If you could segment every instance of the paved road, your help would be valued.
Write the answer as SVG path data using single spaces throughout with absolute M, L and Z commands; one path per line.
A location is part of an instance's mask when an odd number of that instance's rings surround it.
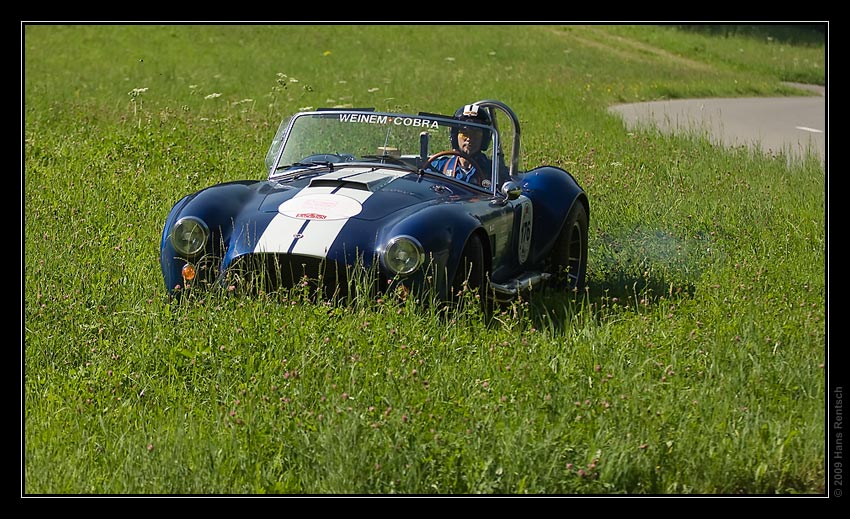
M 808 152 L 817 153 L 821 161 L 825 161 L 827 132 L 825 88 L 820 86 L 791 84 L 796 87 L 817 92 L 819 96 L 765 98 L 695 99 L 615 105 L 610 110 L 621 115 L 627 128 L 632 129 L 655 125 L 659 130 L 667 132 L 678 131 L 710 132 L 714 142 L 729 146 L 750 145 L 769 154 L 785 150 L 790 155 L 801 156 Z

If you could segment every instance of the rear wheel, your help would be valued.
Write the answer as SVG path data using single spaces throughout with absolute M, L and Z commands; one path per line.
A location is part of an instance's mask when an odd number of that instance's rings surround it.
M 588 217 L 585 207 L 580 201 L 576 201 L 573 206 L 561 230 L 557 240 L 550 255 L 547 267 L 547 271 L 553 274 L 555 285 L 562 289 L 575 290 L 583 290 L 585 286 L 587 263 L 587 253 Z

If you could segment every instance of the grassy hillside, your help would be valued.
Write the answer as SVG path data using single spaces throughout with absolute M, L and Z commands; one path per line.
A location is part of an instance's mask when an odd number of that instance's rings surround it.
M 224 25 L 25 25 L 23 31 L 23 348 L 22 352 L 23 494 L 821 494 L 825 492 L 826 236 L 826 171 L 816 156 L 797 160 L 714 146 L 703 136 L 628 132 L 606 108 L 614 103 L 705 96 L 805 95 L 782 82 L 826 83 L 826 44 L 649 26 L 441 25 L 420 26 Z M 374 106 L 378 109 L 444 112 L 481 98 L 498 98 L 516 109 L 523 125 L 524 167 L 548 162 L 571 170 L 591 198 L 588 293 L 575 295 L 548 292 L 504 309 L 489 326 L 471 306 L 448 320 L 413 300 L 360 300 L 345 308 L 315 302 L 299 291 L 242 299 L 213 296 L 169 306 L 158 264 L 160 233 L 168 210 L 182 195 L 224 180 L 264 177 L 263 157 L 281 119 L 302 108 L 325 106 Z

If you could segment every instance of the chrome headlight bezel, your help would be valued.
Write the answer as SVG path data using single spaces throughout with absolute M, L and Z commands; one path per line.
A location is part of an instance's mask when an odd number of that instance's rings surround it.
M 179 219 L 173 226 L 169 237 L 172 245 L 178 254 L 188 257 L 193 257 L 203 251 L 209 238 L 210 232 L 206 223 L 199 218 L 192 216 L 188 216 Z
M 425 254 L 424 249 L 419 241 L 413 237 L 408 235 L 398 235 L 389 240 L 381 255 L 381 260 L 383 265 L 389 272 L 395 276 L 409 276 L 418 270 L 424 262 Z

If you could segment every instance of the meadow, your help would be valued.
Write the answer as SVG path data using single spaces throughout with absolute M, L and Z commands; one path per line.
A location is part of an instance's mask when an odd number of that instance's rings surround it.
M 22 26 L 23 73 L 21 419 L 21 495 L 497 495 L 824 495 L 827 475 L 827 172 L 818 156 L 719 148 L 698 132 L 673 136 L 654 131 L 629 132 L 607 109 L 611 104 L 675 98 L 807 95 L 783 82 L 826 84 L 826 41 L 642 25 L 26 25 Z M 485 97 L 505 101 L 523 122 L 523 167 L 549 163 L 572 171 L 591 199 L 587 291 L 576 295 L 548 291 L 504 308 L 488 323 L 473 305 L 461 306 L 449 320 L 414 299 L 360 299 L 344 306 L 315 301 L 300 290 L 236 298 L 212 294 L 176 305 L 168 300 L 159 267 L 160 233 L 170 206 L 187 193 L 222 181 L 265 177 L 263 158 L 280 121 L 299 109 L 334 106 L 451 113 L 459 106 Z

